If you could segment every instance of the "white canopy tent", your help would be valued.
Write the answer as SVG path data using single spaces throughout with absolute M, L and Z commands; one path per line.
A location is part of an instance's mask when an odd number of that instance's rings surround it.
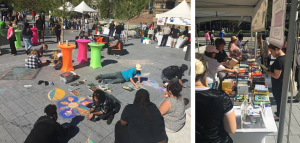
M 81 13 L 88 12 L 94 12 L 98 13 L 99 12 L 91 8 L 83 1 L 79 4 L 79 5 L 74 8 L 75 9 L 73 10 Z
M 182 1 L 181 3 L 174 8 L 164 13 L 158 14 L 156 14 L 156 18 L 165 17 L 178 17 L 182 18 L 191 19 L 191 8 L 187 2 L 186 1 Z
M 73 11 L 74 7 L 70 2 L 66 2 L 65 5 L 66 12 L 67 11 Z M 62 10 L 63 10 L 63 5 L 57 9 Z

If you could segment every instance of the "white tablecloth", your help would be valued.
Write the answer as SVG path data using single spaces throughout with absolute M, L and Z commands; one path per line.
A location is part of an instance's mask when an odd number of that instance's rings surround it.
M 160 45 L 162 41 L 163 36 L 162 35 L 158 35 L 156 36 L 158 41 L 158 45 Z M 170 48 L 171 44 L 171 37 L 168 37 L 168 39 L 166 45 L 167 46 L 169 46 Z
M 266 107 L 265 109 L 266 117 L 264 122 L 266 127 L 267 128 L 253 128 L 255 129 L 249 128 L 237 129 L 235 133 L 236 134 L 230 134 L 231 138 L 232 138 L 233 142 L 240 143 L 265 143 L 265 137 L 269 134 L 276 132 L 277 132 L 277 127 L 274 120 L 273 113 L 271 107 Z M 237 122 L 241 123 L 240 122 L 241 118 L 241 110 L 239 109 L 234 109 L 236 117 Z
M 185 39 L 178 38 L 177 41 L 176 45 L 175 46 L 176 48 L 180 48 L 187 40 L 183 40 Z
M 107 28 L 105 28 L 103 32 L 103 34 L 108 35 L 109 35 L 109 29 Z M 115 36 L 115 32 L 114 30 L 113 36 Z

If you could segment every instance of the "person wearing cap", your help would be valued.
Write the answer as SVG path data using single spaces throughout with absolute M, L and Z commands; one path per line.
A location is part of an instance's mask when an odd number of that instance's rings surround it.
M 219 53 L 219 50 L 215 49 L 217 48 L 211 45 L 207 45 L 209 46 L 206 46 L 206 50 L 204 54 L 205 54 L 205 58 L 208 64 L 208 70 L 209 72 L 206 79 L 207 79 L 208 86 L 213 89 L 217 88 L 216 87 L 216 83 L 217 73 L 221 71 L 224 72 L 229 72 L 238 73 L 238 71 L 226 68 L 220 63 L 215 59 L 214 59 L 217 53 Z
M 230 54 L 230 57 L 235 59 L 238 60 L 241 58 L 241 49 L 240 51 L 239 47 L 236 46 L 237 41 L 237 37 L 236 36 L 232 36 L 231 39 L 231 41 L 228 46 L 228 50 Z
M 131 81 L 137 89 L 138 88 L 140 87 L 134 82 L 133 77 L 137 75 L 138 77 L 138 82 L 140 85 L 144 85 L 140 82 L 140 77 L 142 68 L 140 64 L 136 64 L 135 68 L 131 68 L 125 71 L 123 71 L 112 73 L 104 74 L 100 74 L 94 78 L 99 81 L 99 83 L 103 81 L 103 83 L 113 83 L 111 84 L 118 83 L 123 83 L 127 81 Z
M 188 66 L 186 64 L 182 64 L 181 67 L 175 66 L 170 66 L 166 68 L 162 71 L 161 78 L 163 81 L 163 86 L 166 87 L 167 87 L 168 83 L 172 82 L 177 83 L 175 82 L 179 82 L 179 83 L 182 87 L 186 88 L 186 87 L 182 82 L 182 78 L 183 74 L 187 69 L 188 71 Z

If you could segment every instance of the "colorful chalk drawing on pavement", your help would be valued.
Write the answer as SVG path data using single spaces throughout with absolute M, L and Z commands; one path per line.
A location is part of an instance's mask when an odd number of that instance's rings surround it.
M 65 95 L 65 91 L 61 89 L 57 88 L 52 90 L 48 93 L 48 98 L 51 100 L 58 100 L 64 97 Z
M 36 69 L 31 69 L 23 67 L 15 67 L 9 71 L 6 75 L 1 78 L 1 80 L 30 80 L 34 79 L 39 72 L 40 70 L 40 68 Z
M 79 97 L 79 98 L 75 96 L 69 96 L 57 102 L 57 110 L 60 116 L 62 116 L 62 118 L 67 119 L 73 118 L 78 115 L 85 115 L 89 113 L 89 108 L 86 107 L 86 105 L 92 102 L 92 100 L 88 98 L 84 97 Z
M 149 60 L 118 60 L 118 63 L 130 64 L 134 64 L 149 65 L 153 65 L 154 63 Z
M 142 83 L 147 86 L 150 86 L 162 92 L 165 92 L 167 90 L 163 87 L 159 87 L 159 84 L 156 82 L 148 78 L 148 80 L 147 81 L 143 81 Z
M 47 58 L 42 57 L 40 58 L 39 58 L 43 64 L 46 63 Z M 53 67 L 54 67 L 55 64 L 53 63 L 49 63 L 48 66 Z

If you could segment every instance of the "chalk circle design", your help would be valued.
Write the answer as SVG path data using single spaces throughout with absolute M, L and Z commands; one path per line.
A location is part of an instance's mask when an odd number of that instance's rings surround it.
M 65 91 L 61 89 L 57 88 L 52 90 L 48 93 L 48 97 L 51 101 L 53 100 L 56 101 L 54 100 L 58 100 L 64 97 L 65 95 Z
M 57 102 L 57 109 L 58 113 L 62 118 L 67 119 L 73 118 L 78 115 L 84 115 L 89 114 L 89 108 L 86 107 L 86 105 L 92 102 L 92 100 L 88 98 L 84 97 L 79 97 L 79 98 L 75 96 L 68 96 L 70 97 L 66 97 L 61 100 Z

